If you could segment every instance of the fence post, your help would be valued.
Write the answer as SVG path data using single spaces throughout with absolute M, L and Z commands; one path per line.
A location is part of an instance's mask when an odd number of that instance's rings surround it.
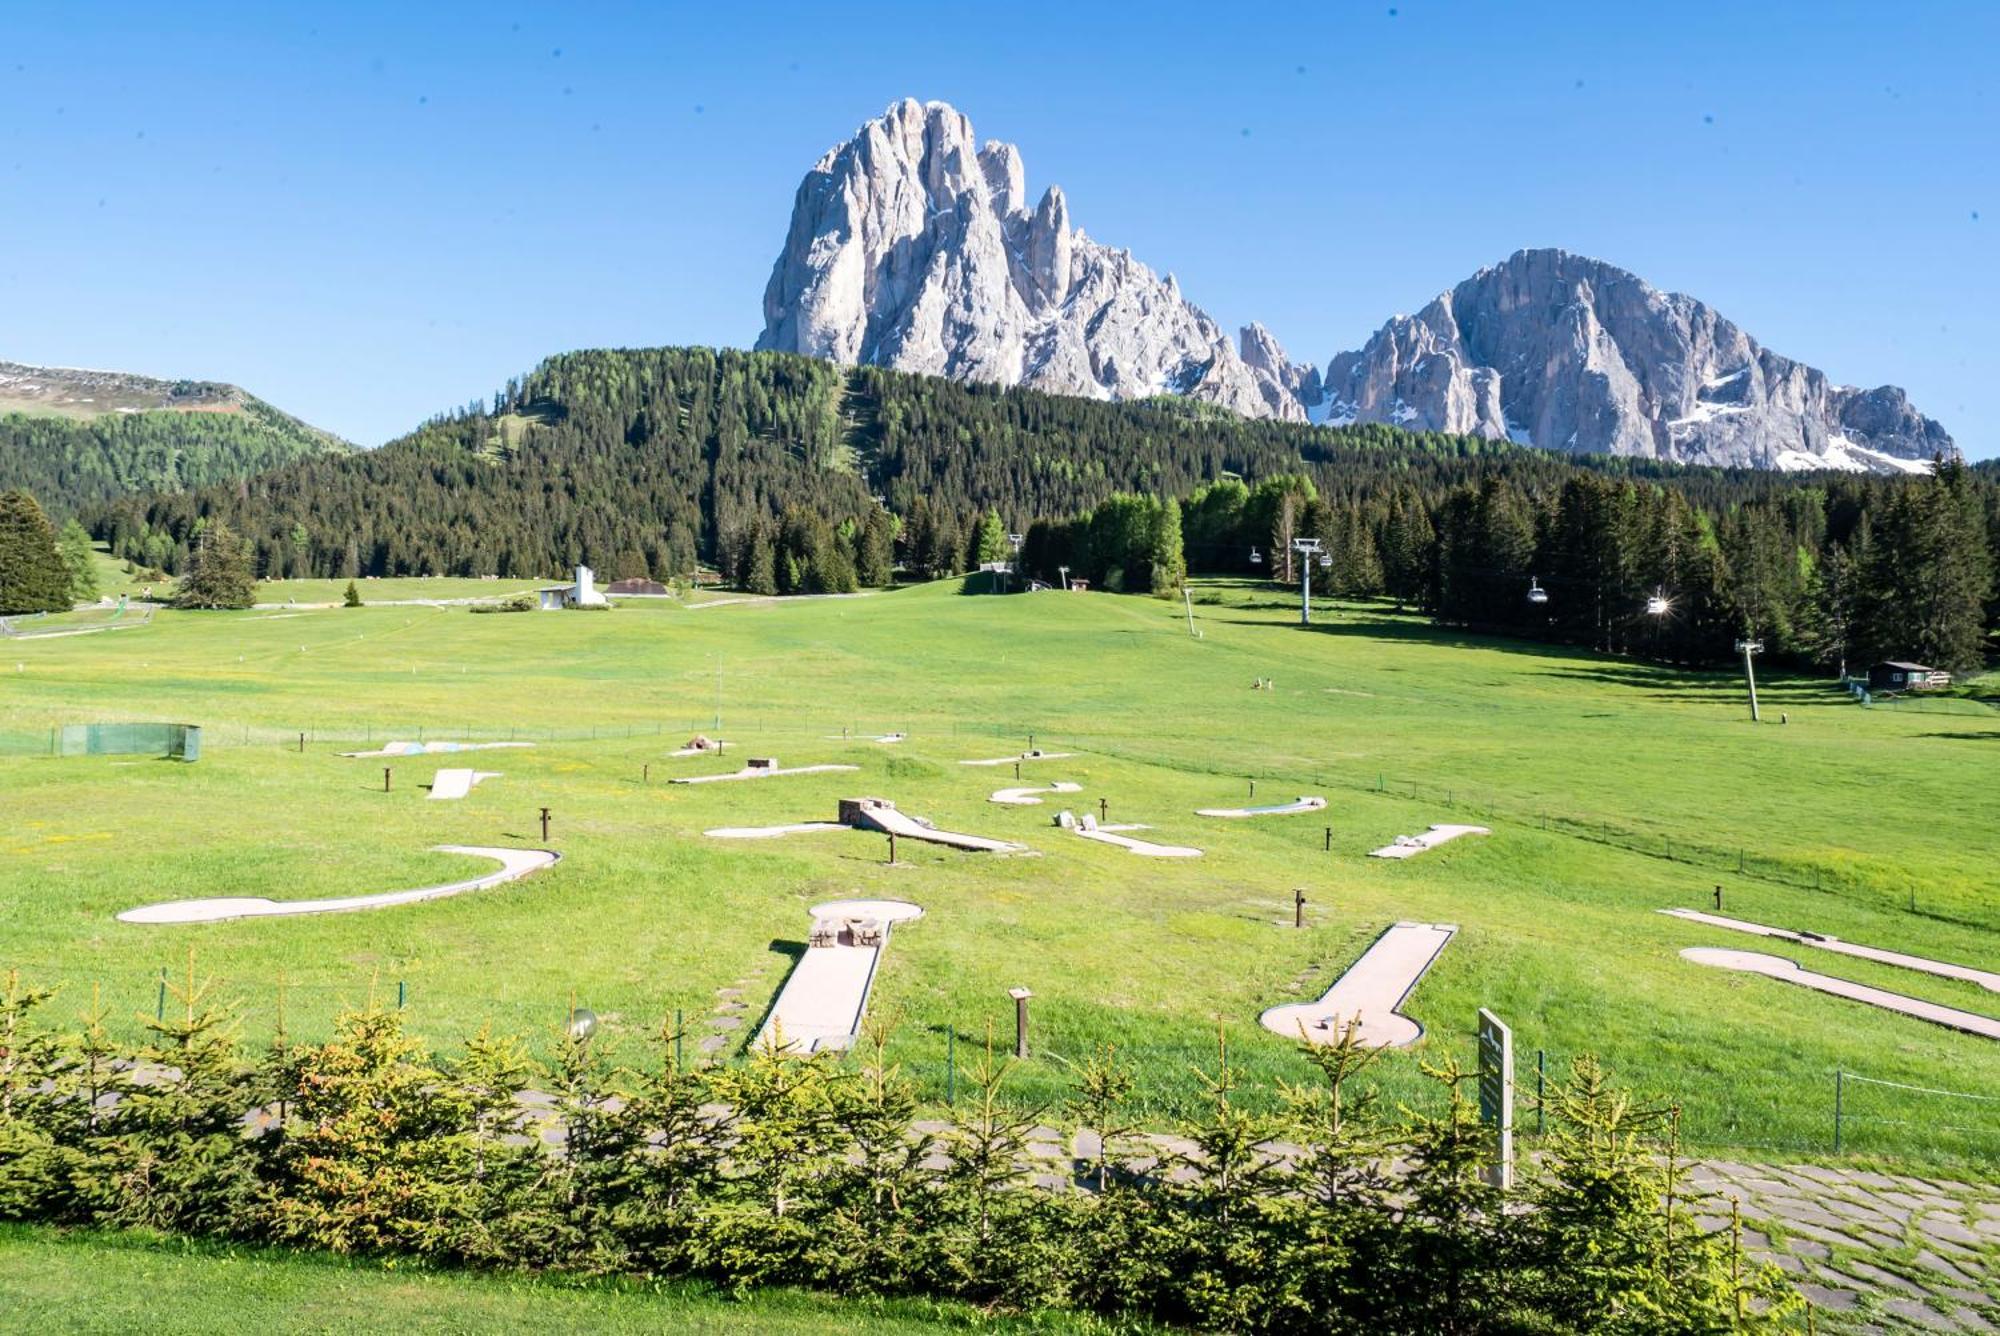
M 948 1106 L 955 1104 L 955 1028 L 947 1030 L 947 1090 L 946 1094 Z
M 401 1010 L 405 1008 L 407 995 L 407 986 L 406 981 L 398 979 L 398 994 L 397 1009 Z
M 681 1009 L 677 1008 L 674 1014 L 674 1048 L 675 1066 L 677 1070 L 682 1066 L 683 1056 L 683 1013 Z
M 1545 1050 L 1538 1048 L 1536 1054 L 1536 1090 L 1537 1106 L 1536 1110 L 1538 1139 L 1545 1132 Z
M 162 967 L 159 975 L 156 1007 L 156 1021 L 163 1021 L 167 987 L 165 967 Z
M 1843 1132 L 1842 1124 L 1843 1120 L 1844 1073 L 1843 1069 L 1837 1069 L 1834 1108 L 1834 1128 L 1833 1151 L 1836 1156 L 1842 1152 Z

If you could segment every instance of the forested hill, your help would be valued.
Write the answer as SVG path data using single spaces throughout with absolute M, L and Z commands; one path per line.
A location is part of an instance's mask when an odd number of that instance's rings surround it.
M 220 515 L 255 543 L 263 575 L 495 574 L 510 578 L 553 574 L 582 559 L 606 570 L 640 566 L 658 575 L 689 570 L 697 560 L 735 569 L 748 542 L 788 507 L 809 508 L 833 526 L 865 520 L 881 497 L 898 517 L 931 511 L 961 534 L 974 514 L 996 509 L 1017 530 L 1035 518 L 1078 513 L 1121 490 L 1179 496 L 1228 473 L 1256 479 L 1303 471 L 1326 493 L 1359 496 L 1407 487 L 1429 495 L 1497 468 L 1529 485 L 1556 485 L 1579 466 L 1560 457 L 1475 438 L 1415 434 L 1377 424 L 1337 429 L 1242 419 L 1181 401 L 1111 403 L 970 385 L 872 368 L 844 368 L 798 355 L 670 348 L 570 353 L 552 358 L 493 400 L 438 419 L 375 452 L 303 458 L 238 484 L 132 499 L 95 510 L 94 526 L 122 555 L 173 568 L 202 516 Z M 1732 496 L 1785 485 L 1775 477 L 1680 473 L 1660 466 L 1603 461 L 1592 467 L 1679 478 L 1679 486 Z
M 243 478 L 307 455 L 350 452 L 352 446 L 234 387 L 200 382 L 161 382 L 109 373 L 76 373 L 0 364 L 0 411 L 0 489 L 26 488 L 53 514 L 64 515 L 127 493 L 173 491 Z M 95 382 L 81 388 L 105 390 L 102 394 L 53 396 L 45 392 L 65 377 L 114 381 L 108 388 Z M 40 394 L 8 393 L 24 382 Z M 133 386 L 161 387 L 158 393 L 134 394 Z

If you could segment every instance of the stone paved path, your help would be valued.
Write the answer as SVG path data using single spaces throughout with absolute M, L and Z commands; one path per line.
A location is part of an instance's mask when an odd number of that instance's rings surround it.
M 1830 1321 L 1821 1322 L 1820 1330 L 2000 1332 L 2000 1186 L 1813 1165 L 1757 1165 L 1712 1159 L 1698 1164 L 1693 1177 L 1725 1212 L 1731 1199 L 1738 1203 L 1752 1253 L 1776 1262 Z M 1726 1223 L 1725 1217 L 1706 1215 L 1703 1222 L 1713 1227 Z

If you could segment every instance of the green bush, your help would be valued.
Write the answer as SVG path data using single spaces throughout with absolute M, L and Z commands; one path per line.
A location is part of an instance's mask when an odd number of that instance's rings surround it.
M 573 1273 L 699 1279 L 737 1291 L 785 1283 L 845 1293 L 950 1297 L 997 1309 L 1075 1308 L 1115 1319 L 1237 1331 L 1416 1333 L 1742 1332 L 1776 1328 L 1798 1304 L 1775 1269 L 1744 1269 L 1737 1236 L 1698 1227 L 1668 1112 L 1637 1109 L 1584 1058 L 1546 1102 L 1554 1137 L 1509 1192 L 1485 1182 L 1493 1145 L 1450 1065 L 1432 1071 L 1449 1098 L 1442 1114 L 1385 1113 L 1363 1078 L 1376 1055 L 1347 1035 L 1302 1053 L 1315 1078 L 1284 1090 L 1279 1114 L 1251 1113 L 1225 1049 L 1204 1079 L 1208 1108 L 1166 1148 L 1139 1135 L 1125 1109 L 1132 1076 L 1107 1052 L 1079 1067 L 1068 1112 L 1101 1134 L 1075 1185 L 1038 1181 L 1028 1141 L 1046 1110 L 1021 1111 L 1003 1095 L 1014 1064 L 987 1047 L 966 1065 L 963 1093 L 939 1131 L 924 1122 L 878 1028 L 855 1054 L 793 1057 L 766 1046 L 738 1066 L 682 1066 L 674 1033 L 624 1052 L 610 1038 L 568 1038 L 545 1066 L 513 1039 L 481 1032 L 454 1062 L 439 1062 L 393 1011 L 370 1006 L 342 1017 L 326 1043 L 299 1046 L 281 1036 L 254 1060 L 191 962 L 143 1048 L 127 1053 L 108 1043 L 95 1015 L 71 1029 L 41 1023 L 50 995 L 9 978 L 0 995 L 0 1218 L 88 1225 L 139 1225 L 203 1238 L 274 1241 L 346 1254 Z

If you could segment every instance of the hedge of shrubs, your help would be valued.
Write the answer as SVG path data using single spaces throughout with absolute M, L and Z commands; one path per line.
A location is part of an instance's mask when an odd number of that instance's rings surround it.
M 1142 1134 L 1126 1111 L 1133 1076 L 1111 1050 L 1080 1066 L 1066 1109 L 1022 1111 L 1005 1098 L 1010 1064 L 987 1049 L 941 1122 L 925 1121 L 879 1030 L 846 1058 L 755 1052 L 740 1064 L 681 1065 L 671 1033 L 625 1052 L 601 1038 L 565 1036 L 548 1063 L 535 1062 L 518 1039 L 481 1031 L 445 1061 L 405 1031 L 399 1012 L 370 1006 L 342 1017 L 328 1042 L 244 1050 L 233 1013 L 190 968 L 142 1045 L 114 1043 L 97 1007 L 59 1024 L 49 993 L 9 977 L 0 1004 L 0 1219 L 130 1227 L 463 1266 L 705 1279 L 733 1290 L 788 1283 L 837 1292 L 952 1297 L 1006 1311 L 1056 1308 L 1211 1329 L 1286 1332 L 1736 1332 L 1786 1325 L 1800 1302 L 1773 1269 L 1748 1263 L 1737 1231 L 1700 1228 L 1671 1110 L 1640 1107 L 1582 1058 L 1547 1098 L 1548 1137 L 1506 1193 L 1484 1181 L 1493 1146 L 1452 1064 L 1427 1069 L 1443 1090 L 1442 1113 L 1384 1108 L 1365 1080 L 1375 1054 L 1352 1041 L 1301 1049 L 1303 1081 L 1281 1087 L 1275 1116 L 1246 1110 L 1224 1045 L 1205 1073 L 1206 1112 L 1160 1138 Z M 1033 1127 L 1053 1117 L 1090 1129 L 1057 1184 L 1027 1147 Z

